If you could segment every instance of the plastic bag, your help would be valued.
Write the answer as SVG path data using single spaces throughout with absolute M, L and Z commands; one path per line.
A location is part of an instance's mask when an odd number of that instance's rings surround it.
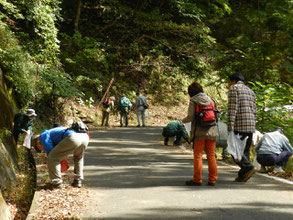
M 227 140 L 228 147 L 227 148 L 228 153 L 231 154 L 236 161 L 240 161 L 241 160 L 244 153 L 244 151 L 248 137 L 247 137 L 242 140 L 241 141 L 240 136 L 238 133 L 237 135 L 232 131 L 230 132 L 229 132 Z
M 144 114 L 145 114 L 145 118 L 148 118 L 149 114 L 148 111 L 145 111 Z
M 191 128 L 191 122 L 187 123 L 185 123 L 184 126 L 186 130 L 187 134 L 188 132 L 188 134 L 190 138 Z
M 30 130 L 28 130 L 23 143 L 23 146 L 28 147 L 26 148 L 31 149 L 31 139 L 33 135 L 33 132 Z

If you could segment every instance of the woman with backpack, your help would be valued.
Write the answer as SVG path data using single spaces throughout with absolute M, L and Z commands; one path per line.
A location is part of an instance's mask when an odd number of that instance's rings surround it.
M 216 106 L 213 100 L 207 95 L 203 92 L 203 88 L 199 83 L 193 82 L 188 88 L 188 92 L 190 99 L 187 116 L 183 120 L 182 118 L 182 123 L 186 123 L 191 122 L 192 124 L 190 141 L 191 139 L 193 142 L 194 166 L 194 174 L 192 180 L 186 181 L 186 185 L 194 186 L 198 186 L 202 185 L 202 156 L 204 148 L 206 152 L 207 157 L 209 174 L 208 175 L 208 181 L 207 185 L 214 186 L 216 182 L 218 177 L 217 170 L 217 165 L 215 155 L 216 141 L 217 135 L 218 137 L 216 110 L 217 112 Z

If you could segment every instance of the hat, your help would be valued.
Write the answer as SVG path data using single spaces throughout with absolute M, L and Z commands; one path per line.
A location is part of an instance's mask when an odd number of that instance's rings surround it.
M 235 80 L 236 82 L 240 81 L 244 81 L 245 80 L 244 76 L 240 73 L 236 72 L 237 73 L 233 73 L 231 76 L 230 74 L 229 78 L 232 82 L 233 81 Z
M 25 115 L 28 116 L 37 116 L 37 114 L 36 114 L 34 109 L 27 109 Z

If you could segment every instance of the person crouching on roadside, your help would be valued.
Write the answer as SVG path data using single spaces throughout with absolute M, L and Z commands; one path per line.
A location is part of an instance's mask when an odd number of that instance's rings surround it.
M 80 188 L 82 185 L 83 176 L 84 156 L 84 152 L 88 145 L 89 141 L 89 135 L 86 133 L 88 129 L 81 121 L 77 123 L 82 123 L 85 127 L 84 131 L 75 131 L 74 126 L 75 122 L 70 128 L 66 127 L 59 127 L 53 128 L 49 130 L 44 130 L 39 136 L 34 138 L 33 143 L 35 148 L 44 149 L 48 156 L 48 167 L 49 177 L 51 181 L 52 188 L 63 188 L 63 183 L 61 175 L 61 161 L 65 158 L 70 154 L 73 153 L 74 167 L 74 180 L 72 186 Z
M 176 138 L 173 144 L 176 148 L 176 146 L 180 146 L 182 145 L 181 142 L 182 137 L 189 145 L 190 143 L 188 136 L 186 134 L 186 130 L 184 126 L 181 121 L 177 120 L 175 120 L 170 122 L 169 122 L 167 126 L 163 128 L 162 136 L 164 137 L 164 145 L 168 146 L 168 144 L 169 138 L 173 137 L 177 137 Z
M 289 141 L 285 135 L 284 136 L 283 130 L 282 128 L 278 128 L 273 132 L 265 133 L 256 146 L 255 149 L 257 153 L 257 160 L 261 165 L 261 172 L 266 172 L 266 166 L 275 166 L 274 171 L 274 172 L 279 173 L 285 173 L 285 172 L 282 168 L 282 167 L 286 167 L 287 163 L 293 152 L 293 149 Z

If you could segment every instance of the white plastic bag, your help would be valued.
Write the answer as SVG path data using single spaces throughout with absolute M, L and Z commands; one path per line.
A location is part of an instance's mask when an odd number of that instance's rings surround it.
M 244 151 L 248 137 L 244 138 L 244 140 L 241 140 L 239 134 L 236 135 L 232 130 L 231 132 L 229 132 L 227 140 L 228 147 L 227 148 L 228 153 L 231 154 L 236 161 L 240 161 L 241 160 L 244 153 Z
M 28 130 L 23 143 L 23 146 L 27 147 L 29 150 L 31 147 L 31 139 L 33 135 L 33 132 L 30 130 Z
M 184 126 L 190 138 L 191 128 L 191 122 L 187 123 L 185 123 Z
M 145 118 L 148 118 L 149 114 L 147 110 L 145 110 L 144 115 L 145 113 Z

